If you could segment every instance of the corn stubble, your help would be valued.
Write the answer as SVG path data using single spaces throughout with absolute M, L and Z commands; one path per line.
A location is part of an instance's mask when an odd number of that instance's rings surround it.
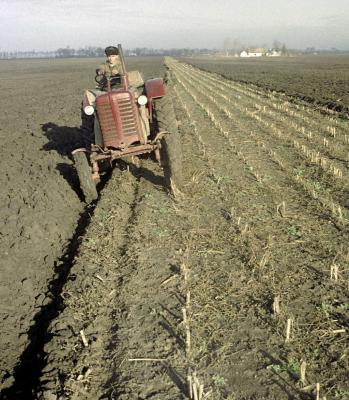
M 275 193 L 275 185 L 265 167 L 268 163 L 276 168 L 300 198 L 312 199 L 299 216 L 292 199 L 280 196 L 265 220 L 275 224 L 316 224 L 316 209 L 321 217 L 336 224 L 339 229 L 345 229 L 348 221 L 347 209 L 342 206 L 338 187 L 348 187 L 347 160 L 349 136 L 333 115 L 323 115 L 302 105 L 287 101 L 285 97 L 251 86 L 223 79 L 218 75 L 196 69 L 188 65 L 167 60 L 174 75 L 176 99 L 186 116 L 208 170 L 195 172 L 192 176 L 193 190 L 199 190 L 200 180 L 210 176 L 215 177 L 217 195 L 223 203 L 231 202 L 223 214 L 230 227 L 223 238 L 217 229 L 200 235 L 199 231 L 194 233 L 200 245 L 192 247 L 189 252 L 194 260 L 200 258 L 200 264 L 189 262 L 182 267 L 185 271 L 191 263 L 190 273 L 183 273 L 187 294 L 186 306 L 182 310 L 187 359 L 189 364 L 187 379 L 189 398 L 224 398 L 227 389 L 225 376 L 207 374 L 206 367 L 216 368 L 237 351 L 227 339 L 234 336 L 219 321 L 222 316 L 227 321 L 244 321 L 244 312 L 254 311 L 262 326 L 267 323 L 279 341 L 283 356 L 290 353 L 299 360 L 296 374 L 288 373 L 295 390 L 310 391 L 317 398 L 324 399 L 326 391 L 319 393 L 322 385 L 333 391 L 328 372 L 321 382 L 317 381 L 324 371 L 320 355 L 326 360 L 326 348 L 347 331 L 339 323 L 329 316 L 325 318 L 318 304 L 320 297 L 313 300 L 309 291 L 311 319 L 301 310 L 308 308 L 304 304 L 294 309 L 296 285 L 312 279 L 330 291 L 334 283 L 343 297 L 343 287 L 349 284 L 347 268 L 342 274 L 337 262 L 331 264 L 329 277 L 328 268 L 317 267 L 313 270 L 303 267 L 299 270 L 284 270 L 274 261 L 283 251 L 302 244 L 304 240 L 297 229 L 293 235 L 292 227 L 284 230 L 291 233 L 292 240 L 276 241 L 277 245 L 262 244 L 260 233 L 256 230 L 253 212 L 241 214 L 230 196 L 234 191 L 234 184 L 225 179 L 218 170 L 216 149 L 212 148 L 201 126 L 203 117 L 216 133 L 235 157 L 255 179 L 255 185 L 262 185 L 264 192 Z M 238 262 L 229 272 L 211 254 L 225 254 L 230 251 L 245 254 L 243 263 Z M 246 277 L 248 284 L 236 288 L 238 274 Z M 271 299 L 271 306 L 265 308 L 262 314 L 263 299 Z M 260 305 L 251 305 L 250 298 L 260 299 Z M 255 156 L 256 148 L 263 157 L 263 163 Z M 240 310 L 236 310 L 235 301 L 241 302 Z M 187 279 L 200 274 L 200 279 Z M 338 360 L 344 361 L 341 351 Z M 315 274 L 322 276 L 321 282 Z

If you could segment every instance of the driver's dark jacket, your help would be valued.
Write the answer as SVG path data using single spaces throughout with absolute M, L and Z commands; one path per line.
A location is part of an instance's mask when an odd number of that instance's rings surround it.
M 104 75 L 109 76 L 120 74 L 121 70 L 121 63 L 122 62 L 118 61 L 113 65 L 110 64 L 108 60 L 102 64 L 98 66 L 98 70 L 102 71 Z

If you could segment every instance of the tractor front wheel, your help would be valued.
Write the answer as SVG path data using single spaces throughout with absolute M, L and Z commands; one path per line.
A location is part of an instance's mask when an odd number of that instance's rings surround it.
M 74 161 L 80 184 L 80 187 L 84 196 L 86 204 L 89 204 L 98 198 L 98 194 L 95 183 L 92 177 L 91 169 L 85 152 L 78 152 L 73 155 Z

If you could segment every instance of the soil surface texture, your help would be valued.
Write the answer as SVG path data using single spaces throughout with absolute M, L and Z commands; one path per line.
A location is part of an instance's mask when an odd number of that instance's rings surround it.
M 0 132 L 2 155 L 0 184 L 1 213 L 0 226 L 0 347 L 1 351 L 0 366 L 0 378 L 1 390 L 16 384 L 24 370 L 23 365 L 34 356 L 38 348 L 42 348 L 46 325 L 57 313 L 58 294 L 69 270 L 71 254 L 90 217 L 83 202 L 70 154 L 72 150 L 84 144 L 80 128 L 80 105 L 85 88 L 94 87 L 93 75 L 99 60 L 94 59 L 70 60 L 56 60 L 17 60 L 0 62 L 0 88 L 5 95 L 1 98 Z M 145 77 L 156 77 L 160 72 L 162 58 L 140 59 L 136 62 L 129 61 L 130 69 L 141 69 Z
M 81 88 L 89 86 L 95 62 L 91 60 L 64 60 L 0 65 L 0 83 L 10 89 L 8 115 L 1 125 L 5 154 L 12 153 L 3 164 L 5 217 L 1 229 L 3 250 L 1 314 L 2 390 L 0 398 L 49 400 L 142 399 L 278 400 L 301 399 L 345 400 L 349 398 L 348 373 L 349 270 L 348 231 L 349 137 L 347 120 L 303 104 L 271 91 L 228 79 L 167 57 L 167 92 L 173 101 L 182 143 L 183 184 L 167 192 L 162 168 L 150 157 L 128 159 L 118 164 L 100 189 L 100 198 L 88 208 L 82 203 L 69 153 L 80 142 L 79 119 Z M 155 76 L 161 73 L 159 59 L 142 59 L 136 68 Z M 18 71 L 14 79 L 8 71 L 10 67 Z

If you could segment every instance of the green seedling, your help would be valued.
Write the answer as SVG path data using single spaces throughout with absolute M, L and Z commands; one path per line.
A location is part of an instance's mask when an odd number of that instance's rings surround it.
M 163 237 L 167 236 L 168 232 L 167 229 L 159 229 L 159 228 L 155 230 L 155 235 L 160 238 Z
M 342 303 L 338 305 L 337 309 L 341 311 L 348 311 L 349 309 L 349 303 Z
M 298 177 L 302 177 L 304 174 L 304 170 L 299 168 L 294 168 L 294 174 Z
M 340 400 L 345 400 L 349 399 L 349 390 L 339 389 L 338 388 L 335 392 L 334 397 L 335 399 Z
M 300 378 L 300 363 L 296 360 L 292 358 L 291 358 L 286 362 L 288 363 L 278 364 L 274 364 L 270 367 L 274 372 L 279 373 L 286 372 L 292 376 L 296 378 Z
M 170 211 L 170 209 L 166 207 L 162 207 L 158 209 L 158 212 L 161 214 L 168 214 Z
M 98 241 L 92 238 L 91 238 L 87 240 L 86 243 L 86 247 L 92 249 L 96 248 Z
M 322 302 L 320 307 L 318 308 L 322 311 L 327 315 L 335 310 L 334 309 L 334 308 L 332 304 L 324 302 Z
M 299 238 L 301 237 L 301 232 L 299 228 L 299 227 L 292 225 L 293 226 L 289 227 L 288 231 L 289 235 L 290 235 L 294 237 Z
M 322 305 L 317 308 L 319 309 L 325 313 L 327 315 L 334 312 L 344 312 L 349 310 L 349 303 L 342 303 L 335 305 L 326 302 L 322 302 L 321 304 Z
M 212 379 L 214 383 L 217 387 L 222 387 L 226 385 L 226 383 L 227 383 L 225 378 L 219 375 L 213 375 Z
M 312 183 L 314 190 L 317 190 L 315 191 L 319 192 L 323 189 L 321 183 L 318 181 L 312 181 Z
M 231 179 L 230 177 L 226 176 L 221 176 L 214 173 L 215 174 L 210 175 L 210 179 L 215 183 L 218 185 L 221 183 L 226 183 L 230 181 Z

